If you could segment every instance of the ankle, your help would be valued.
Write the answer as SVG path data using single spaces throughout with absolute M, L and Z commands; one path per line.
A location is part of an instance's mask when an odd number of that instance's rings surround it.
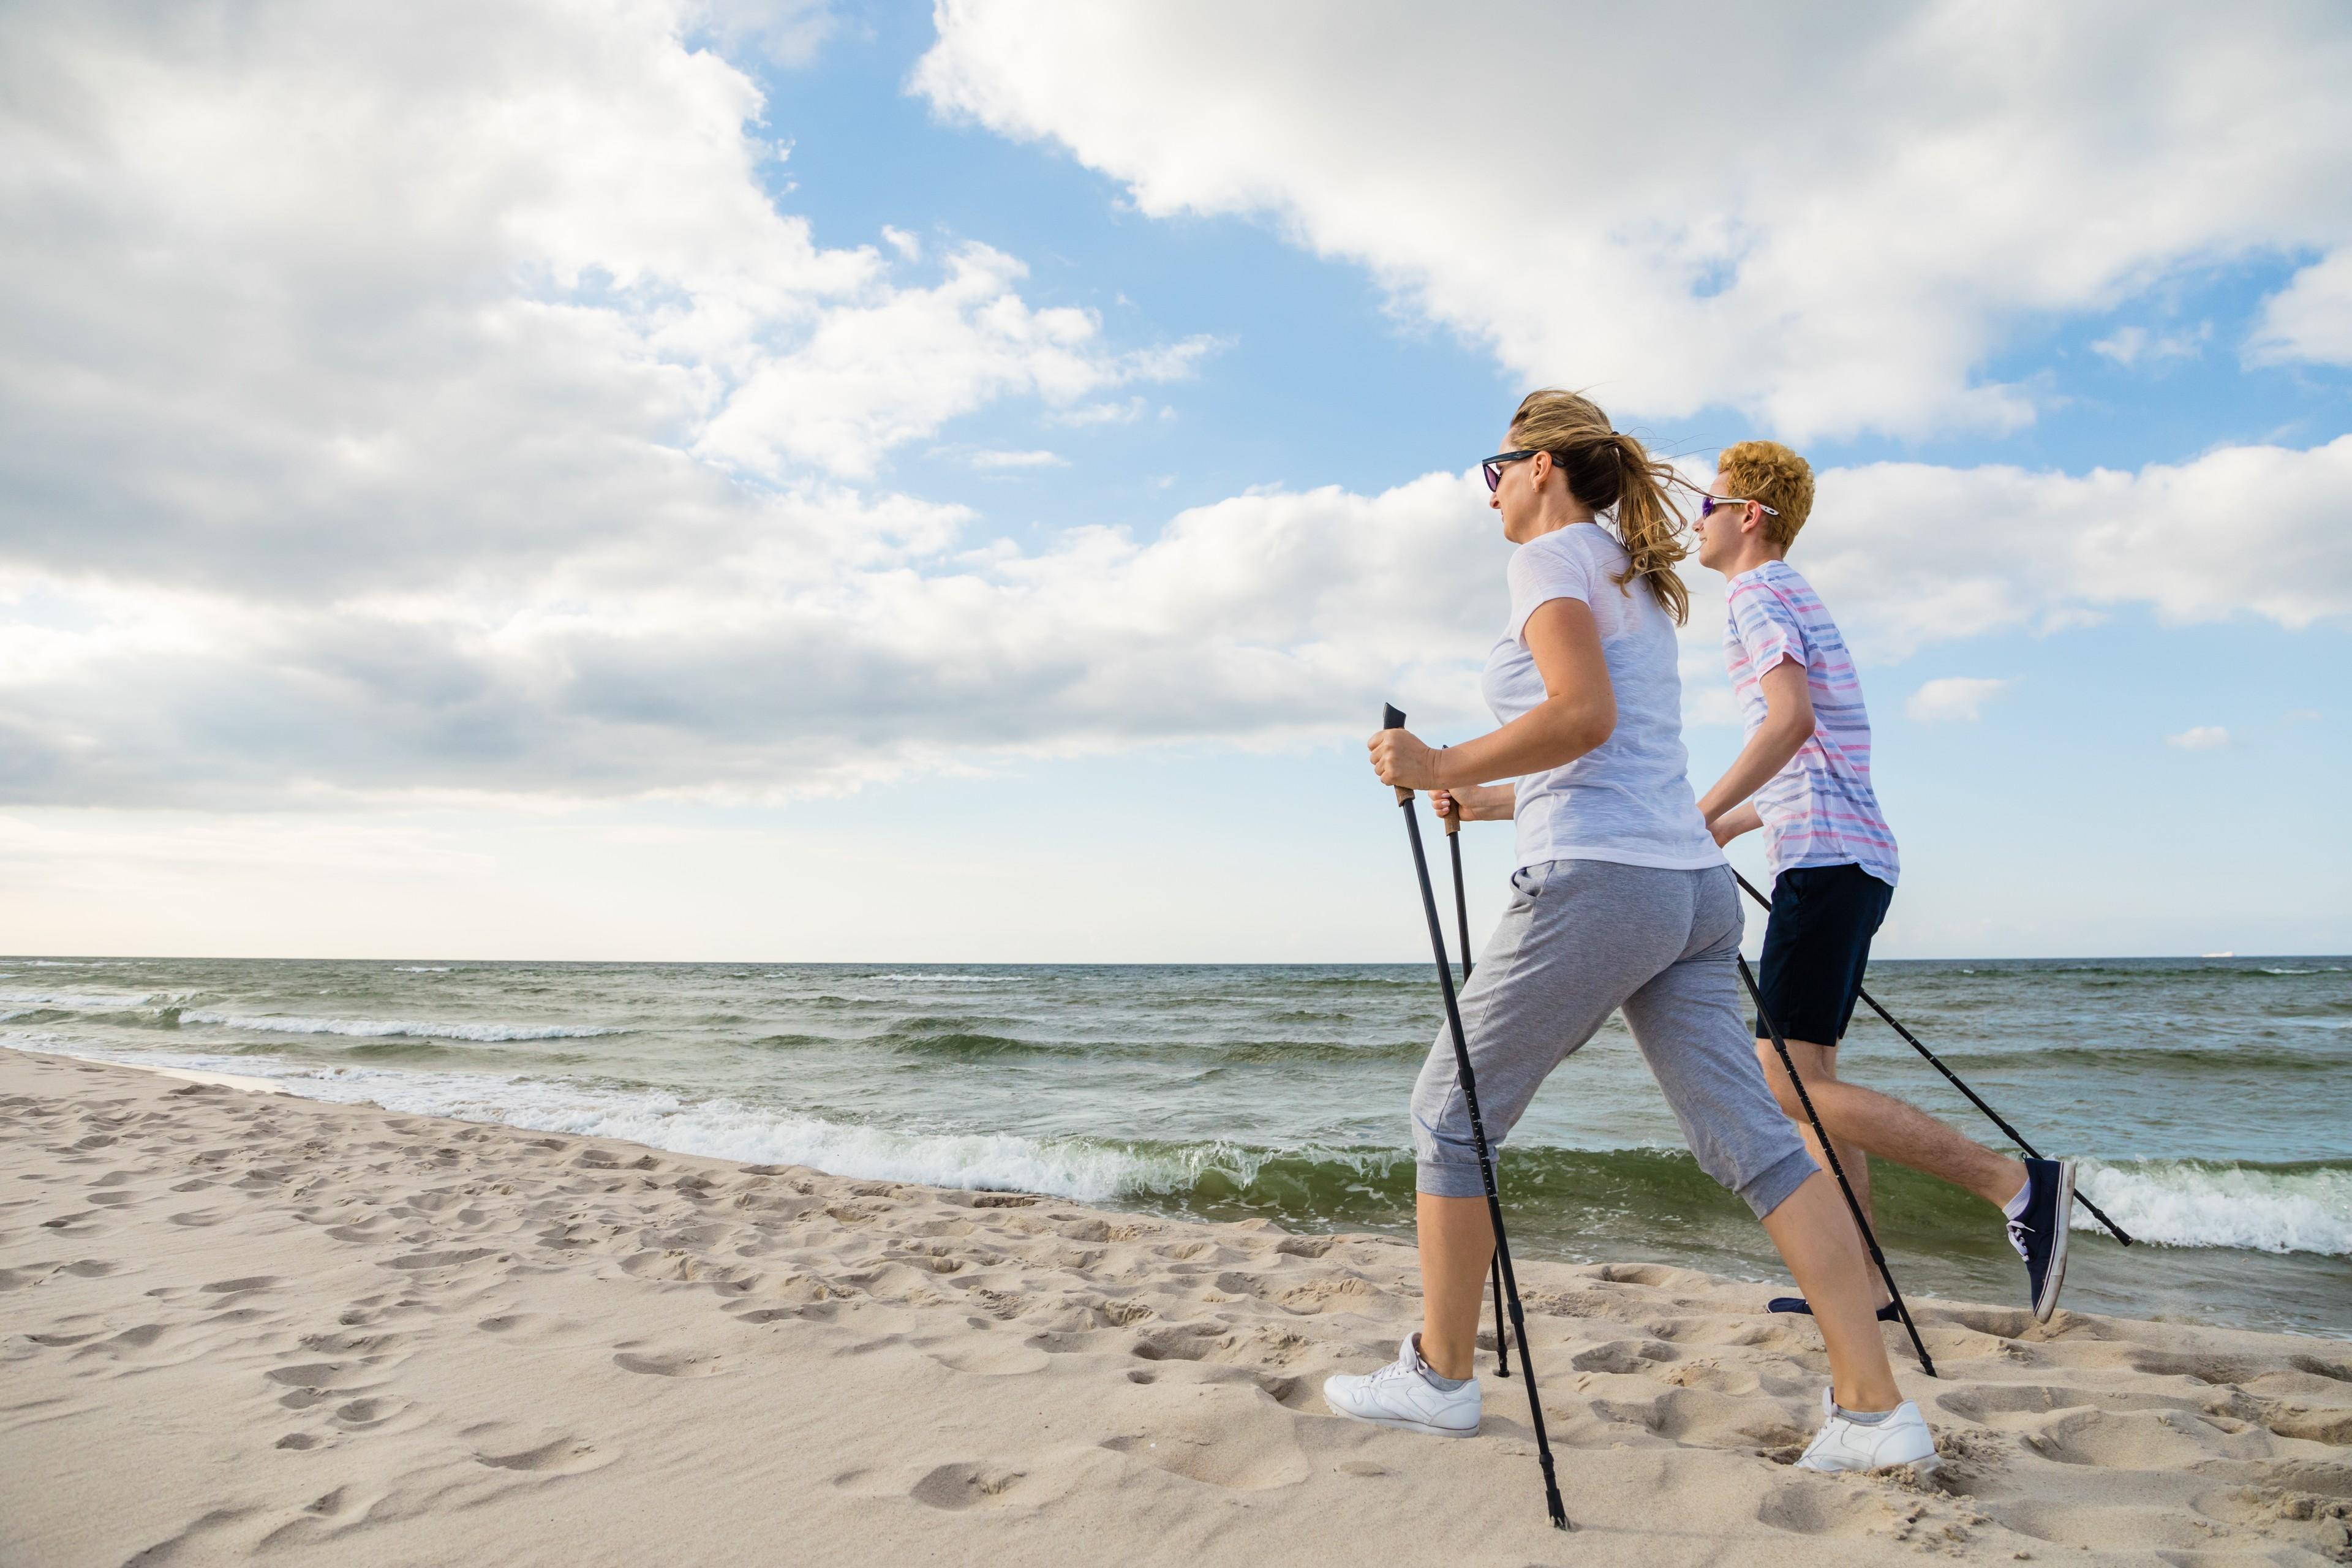
M 1453 1344 L 1427 1338 L 1425 1331 L 1414 1334 L 1413 1345 L 1425 1363 L 1440 1376 L 1454 1380 L 1468 1379 L 1475 1374 L 1475 1343 Z
M 1832 1402 L 1840 1411 L 1863 1415 L 1883 1415 L 1898 1407 L 1902 1402 L 1899 1390 L 1890 1381 L 1881 1384 L 1874 1380 L 1865 1381 L 1859 1380 L 1850 1385 L 1832 1384 Z
M 2011 1159 L 2004 1161 L 2000 1168 L 1979 1191 L 1979 1194 L 2004 1213 L 2030 1185 L 2030 1173 L 2022 1162 Z

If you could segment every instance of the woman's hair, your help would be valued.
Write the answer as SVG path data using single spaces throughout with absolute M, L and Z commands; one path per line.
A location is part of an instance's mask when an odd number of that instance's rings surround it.
M 1814 477 L 1806 459 L 1780 443 L 1758 440 L 1742 442 L 1723 449 L 1718 458 L 1718 471 L 1738 498 L 1757 500 L 1776 510 L 1764 518 L 1762 531 L 1768 542 L 1785 551 L 1808 519 L 1814 497 Z
M 1674 566 L 1689 552 L 1681 539 L 1686 521 L 1670 494 L 1672 487 L 1688 484 L 1669 464 L 1653 458 L 1635 437 L 1616 432 L 1602 409 L 1579 393 L 1544 388 L 1527 395 L 1509 426 L 1514 447 L 1551 454 L 1575 499 L 1596 513 L 1613 510 L 1616 531 L 1630 557 L 1627 572 L 1614 579 L 1622 589 L 1636 576 L 1643 578 L 1657 603 L 1680 626 L 1688 616 L 1688 593 Z

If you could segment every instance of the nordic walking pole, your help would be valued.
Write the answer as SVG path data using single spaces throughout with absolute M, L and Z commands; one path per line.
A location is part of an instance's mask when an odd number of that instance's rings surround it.
M 1864 989 L 1856 988 L 1859 998 L 1957 1089 L 2030 1158 L 2045 1159 L 2022 1134 L 1970 1088 L 1946 1063 L 1897 1020 Z M 2135 1245 L 2135 1239 L 2077 1188 L 2073 1196 L 2125 1247 Z M 1770 900 L 1735 869 L 1734 875 L 1751 898 L 1769 910 Z
M 1938 1376 L 1872 1229 L 1857 1200 L 1831 1141 L 1797 1072 L 1777 1022 L 1765 1013 L 1759 991 L 1744 954 L 1735 954 L 1740 977 L 1751 997 L 1808 1120 L 1816 1135 L 1846 1204 L 1912 1342 L 1922 1368 L 1930 1378 Z
M 1451 858 L 1460 946 L 1462 979 L 1466 986 L 1472 973 L 1471 944 L 1466 910 L 1466 898 L 1460 847 L 1461 805 L 1458 795 L 1444 820 Z M 1504 1317 L 1505 1299 L 1498 1250 L 1490 1267 L 1496 1316 L 1496 1376 L 1509 1379 L 1509 1341 Z
M 1474 1134 L 1495 1243 L 1495 1258 L 1517 1338 L 1523 1380 L 1527 1388 L 1550 1522 L 1558 1529 L 1570 1529 L 1559 1492 L 1528 1342 L 1523 1313 L 1507 1242 L 1492 1160 L 1476 1099 L 1474 1073 L 1459 1010 L 1442 927 L 1413 804 L 1414 791 L 1398 786 L 1396 794 L 1404 816 L 1456 1060 L 1457 1075 Z M 1391 705 L 1384 707 L 1383 729 L 1402 729 L 1405 716 Z

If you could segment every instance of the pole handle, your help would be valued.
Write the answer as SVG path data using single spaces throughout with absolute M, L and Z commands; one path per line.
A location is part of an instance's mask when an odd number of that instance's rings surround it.
M 1382 730 L 1403 729 L 1406 720 L 1405 714 L 1391 704 L 1384 704 Z M 1408 788 L 1397 787 L 1395 791 L 1397 801 L 1402 805 L 1409 805 L 1414 793 Z

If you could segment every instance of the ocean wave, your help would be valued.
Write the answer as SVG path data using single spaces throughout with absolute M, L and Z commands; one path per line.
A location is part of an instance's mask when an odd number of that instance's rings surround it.
M 486 1043 L 601 1037 L 627 1032 L 608 1027 L 565 1026 L 540 1026 L 488 1023 L 327 1018 L 284 1016 L 243 1016 L 189 1010 L 181 1013 L 181 1022 L 261 1032 L 392 1038 L 396 1037 L 440 1038 Z
M 2042 1046 L 1998 1052 L 1967 1049 L 1938 1052 L 1939 1059 L 1963 1075 L 2008 1069 L 2072 1067 L 2100 1074 L 2142 1070 L 2210 1072 L 2337 1073 L 2352 1066 L 2352 1056 L 2335 1041 L 2316 1041 L 2306 1047 L 2249 1044 L 2163 1045 Z M 2334 1028 L 2339 1026 L 2323 1022 L 2316 1026 Z
M 415 965 L 398 965 L 393 967 L 395 973 L 451 973 L 453 966 Z
M 881 981 L 920 982 L 929 984 L 1013 984 L 1024 977 L 1012 975 L 982 975 L 908 973 L 887 973 L 863 976 L 859 978 Z
M 148 1005 L 166 997 L 166 993 L 119 994 L 64 994 L 32 992 L 0 992 L 0 1002 L 77 1010 L 131 1008 Z
M 1117 1146 L 1070 1140 L 1043 1140 L 1013 1134 L 897 1130 L 755 1106 L 727 1099 L 688 1102 L 663 1090 L 626 1091 L 570 1086 L 530 1079 L 488 1079 L 478 1075 L 337 1068 L 290 1073 L 280 1080 L 292 1092 L 343 1102 L 370 1101 L 395 1111 L 492 1121 L 539 1131 L 617 1139 L 674 1152 L 758 1163 L 803 1165 L 843 1175 L 954 1188 L 1045 1193 L 1091 1202 L 1109 1201 L 1155 1175 L 1150 1162 Z
M 2352 1166 L 2329 1162 L 2275 1166 L 2198 1161 L 2148 1161 L 2112 1163 L 2084 1161 L 2077 1177 L 2084 1194 L 2103 1206 L 2137 1239 L 2168 1247 L 2213 1247 L 2352 1257 Z M 2077 1230 L 2099 1228 L 2085 1210 L 2076 1205 L 2071 1224 Z

